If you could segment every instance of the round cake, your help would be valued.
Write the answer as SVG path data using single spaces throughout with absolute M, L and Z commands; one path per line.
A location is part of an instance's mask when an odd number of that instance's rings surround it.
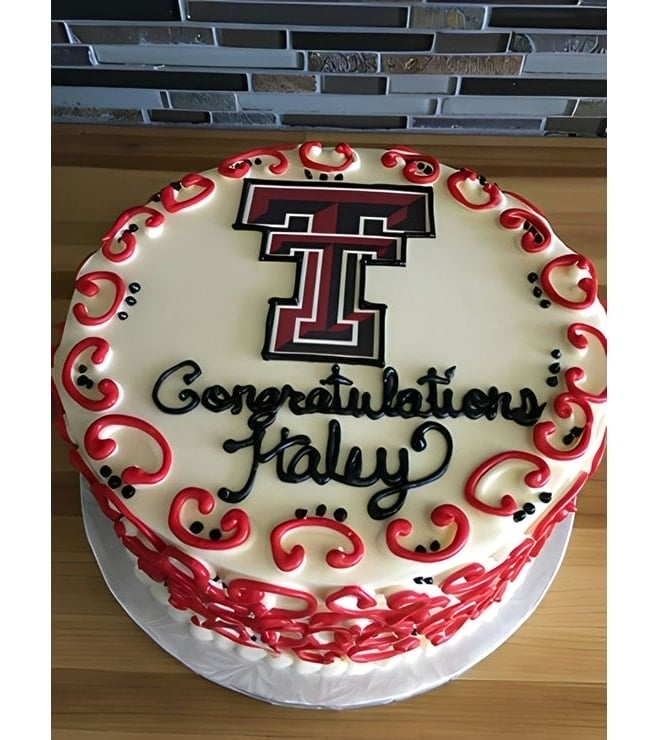
M 575 510 L 577 494 L 599 463 L 605 445 L 606 357 L 605 317 L 593 264 L 561 242 L 538 207 L 465 168 L 457 170 L 405 146 L 383 150 L 308 142 L 298 146 L 277 145 L 241 153 L 204 172 L 187 174 L 121 214 L 80 269 L 52 369 L 59 431 L 71 446 L 71 457 L 135 565 L 138 576 L 213 649 L 220 647 L 304 672 L 359 672 L 382 669 L 403 655 L 407 661 L 477 628 L 511 595 L 559 522 Z

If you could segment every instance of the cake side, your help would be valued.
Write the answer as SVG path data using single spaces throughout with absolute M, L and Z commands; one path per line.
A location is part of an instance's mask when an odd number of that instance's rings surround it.
M 596 276 L 590 263 L 564 246 L 536 207 L 465 170 L 455 170 L 404 147 L 386 151 L 306 146 L 291 149 L 265 148 L 226 160 L 219 167 L 166 186 L 145 205 L 124 212 L 103 240 L 102 248 L 82 266 L 52 375 L 61 410 L 61 430 L 73 445 L 72 457 L 141 570 L 166 586 L 172 606 L 193 612 L 193 623 L 242 645 L 313 663 L 374 662 L 446 640 L 496 602 L 543 545 L 556 523 L 574 510 L 577 493 L 598 463 L 604 445 L 605 359 L 604 312 L 596 297 Z

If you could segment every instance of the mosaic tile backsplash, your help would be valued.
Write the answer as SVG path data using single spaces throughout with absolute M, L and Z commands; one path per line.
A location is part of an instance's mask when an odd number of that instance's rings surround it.
M 240 129 L 394 131 L 505 135 L 602 137 L 606 135 L 606 0 L 505 0 L 445 2 L 430 0 L 306 0 L 299 2 L 245 0 L 52 0 L 52 121 L 61 122 Z

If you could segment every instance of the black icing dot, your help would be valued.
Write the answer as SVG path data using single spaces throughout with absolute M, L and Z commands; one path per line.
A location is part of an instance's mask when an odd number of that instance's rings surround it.
M 575 437 L 577 438 L 581 436 L 584 430 L 580 427 L 574 426 L 571 430 L 571 434 Z
M 128 318 L 128 314 L 126 312 L 122 311 L 117 314 L 117 315 L 120 320 L 125 320 Z
M 428 166 L 423 162 L 418 162 L 416 166 L 417 167 L 417 171 L 421 172 L 425 172 L 428 168 Z
M 548 385 L 554 387 L 558 385 L 558 379 L 555 377 L 550 377 L 546 379 L 547 386 Z
M 533 295 L 538 298 L 539 297 L 542 295 L 542 292 L 540 288 L 539 287 L 535 287 L 532 292 L 533 292 Z
M 209 532 L 209 538 L 214 541 L 221 539 L 221 531 L 218 529 L 214 529 Z
M 129 296 L 127 297 L 126 297 L 125 301 L 128 305 L 133 306 L 137 303 L 136 298 L 135 300 L 134 296 Z
M 159 202 L 161 199 L 160 195 L 159 193 L 155 193 L 155 194 L 151 196 L 151 200 L 155 202 Z
M 327 509 L 326 505 L 322 504 L 318 506 L 317 507 L 315 513 L 318 516 L 323 516 L 327 513 Z
M 86 365 L 82 364 L 78 367 L 78 371 L 81 373 L 85 373 L 88 369 Z
M 333 515 L 336 521 L 341 522 L 345 521 L 347 517 L 347 511 L 343 508 L 342 507 L 335 510 Z
M 414 551 L 417 553 L 424 553 L 426 552 L 426 548 L 422 545 L 417 545 L 419 546 L 416 546 Z
M 551 356 L 556 359 L 559 359 L 562 355 L 561 351 L 560 350 L 556 348 L 551 351 Z
M 124 498 L 131 498 L 135 493 L 135 488 L 131 485 L 126 485 L 121 489 L 121 493 Z
M 254 160 L 254 164 L 259 165 L 263 162 L 262 161 L 260 158 L 255 158 Z
M 540 302 L 540 306 L 545 309 L 551 306 L 551 302 L 549 300 L 545 299 L 541 301 Z
M 138 282 L 133 282 L 128 285 L 128 290 L 132 293 L 136 293 L 140 291 L 141 290 L 141 286 Z
M 107 465 L 103 465 L 100 469 L 100 472 L 101 476 L 106 477 L 111 476 L 112 472 L 111 468 Z
M 430 543 L 430 550 L 434 552 L 438 551 L 440 549 L 440 545 L 439 541 L 435 540 Z
M 93 388 L 94 382 L 85 375 L 82 375 L 77 378 L 76 383 L 79 387 Z
M 181 182 L 171 182 L 170 185 L 172 188 L 178 191 L 182 190 L 182 186 Z
M 534 272 L 532 272 L 528 274 L 527 278 L 529 282 L 533 283 L 537 281 L 538 279 L 538 274 Z
M 328 174 L 326 173 L 322 173 L 319 175 L 319 179 L 324 181 L 328 180 Z
M 121 486 L 122 482 L 120 477 L 115 475 L 113 475 L 108 479 L 107 483 L 110 488 L 115 489 Z
M 344 179 L 344 177 L 342 173 L 337 173 L 339 174 L 336 174 L 334 179 L 340 181 Z
M 423 577 L 419 576 L 420 577 L 414 577 L 413 579 L 414 583 L 421 584 L 423 581 Z M 414 631 L 415 633 L 415 630 Z
M 308 513 L 308 511 L 309 510 L 300 508 L 295 510 L 294 514 L 296 519 L 302 519 L 306 517 Z
M 525 519 L 527 515 L 525 511 L 521 510 L 514 512 L 513 518 L 515 522 L 519 522 Z
M 531 515 L 535 513 L 536 509 L 533 503 L 527 502 L 529 503 L 524 504 L 523 509 L 527 514 Z
M 487 180 L 485 176 L 480 175 L 478 178 L 478 182 L 483 186 L 487 184 Z
M 304 174 L 307 179 L 312 179 L 312 174 L 310 170 L 308 169 L 304 169 Z
M 575 438 L 570 432 L 563 437 L 563 444 L 568 445 L 572 444 Z
M 542 491 L 538 496 L 539 500 L 544 503 L 549 503 L 552 499 L 552 493 L 548 491 Z
M 426 584 L 432 584 L 433 582 L 433 578 L 431 577 L 425 577 L 422 581 Z
M 560 372 L 561 368 L 560 364 L 556 362 L 556 363 L 551 364 L 549 367 L 549 371 L 552 373 L 556 374 Z
M 194 534 L 198 534 L 203 531 L 204 527 L 204 525 L 199 521 L 195 521 L 190 524 L 189 530 Z
M 128 229 L 129 231 L 134 232 L 138 230 L 140 228 L 136 225 L 138 224 L 131 223 L 133 224 L 129 224 Z

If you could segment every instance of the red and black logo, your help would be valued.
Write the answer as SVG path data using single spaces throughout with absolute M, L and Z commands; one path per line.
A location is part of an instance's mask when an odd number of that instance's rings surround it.
M 260 260 L 282 260 L 297 263 L 293 296 L 270 298 L 263 354 L 264 359 L 323 361 L 384 365 L 384 327 L 386 306 L 365 300 L 365 280 L 368 264 L 405 266 L 407 237 L 434 237 L 432 189 L 418 186 L 372 186 L 345 184 L 279 182 L 250 180 L 245 182 L 235 228 L 257 230 L 263 232 Z

